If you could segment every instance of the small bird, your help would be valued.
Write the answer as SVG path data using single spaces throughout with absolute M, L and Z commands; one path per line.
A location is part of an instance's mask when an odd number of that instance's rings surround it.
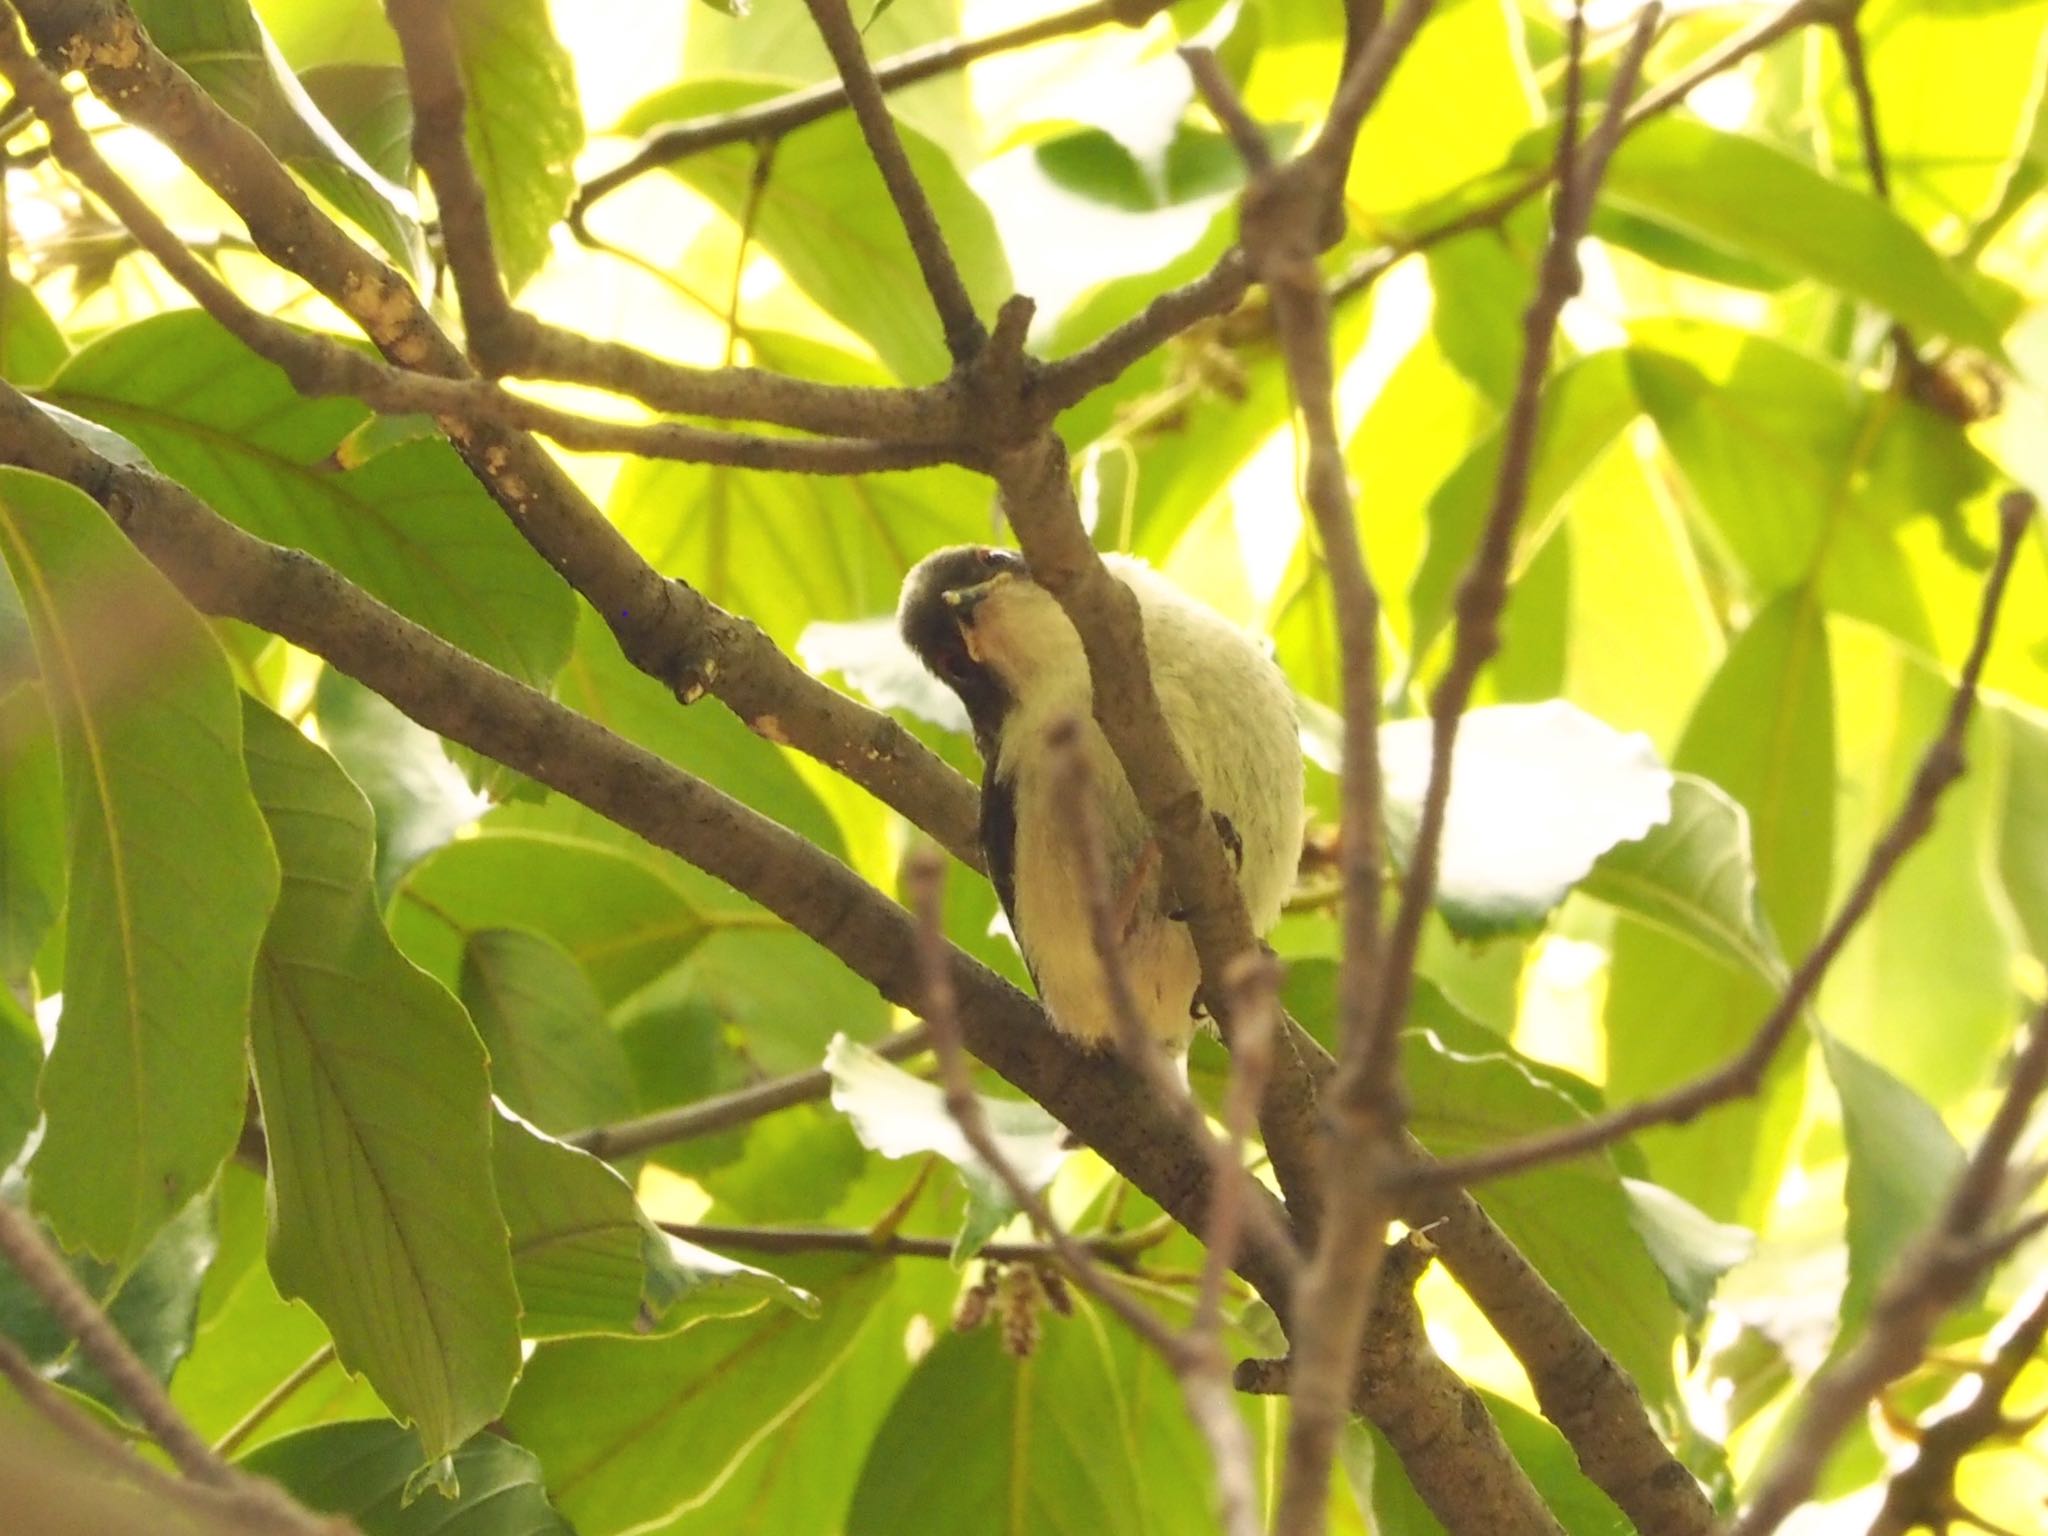
M 1069 785 L 1053 743 L 1060 729 L 1076 730 L 1098 804 L 1103 854 L 1121 927 L 1124 968 L 1147 1031 L 1169 1050 L 1184 1047 L 1192 1031 L 1201 976 L 1193 943 L 1173 899 L 1147 819 L 1092 713 L 1091 675 L 1079 636 L 1057 602 L 1013 550 L 965 545 L 935 552 L 907 573 L 897 621 L 908 647 L 964 704 L 984 766 L 980 833 L 986 866 L 1042 1000 L 1059 1028 L 1093 1046 L 1108 1043 L 1117 1031 L 1092 933 Z M 1285 676 L 1252 637 L 1136 559 L 1111 554 L 1104 563 L 1137 597 L 1153 680 L 1167 723 L 1232 856 L 1256 933 L 1271 927 L 1293 882 L 1303 836 L 1303 769 L 1296 709 Z

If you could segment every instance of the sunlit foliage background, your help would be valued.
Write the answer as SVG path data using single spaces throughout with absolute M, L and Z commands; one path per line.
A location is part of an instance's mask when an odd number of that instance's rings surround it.
M 1878 211 L 1834 41 L 1809 29 L 1702 88 L 1619 153 L 1566 328 L 1500 656 L 1481 683 L 1484 704 L 1567 699 L 1744 808 L 1767 931 L 1796 959 L 1902 792 L 1970 635 L 2000 490 L 2048 483 L 2048 213 L 2041 83 L 2048 0 L 1870 0 L 1861 13 L 1897 215 L 1942 259 L 1901 266 L 1907 232 Z M 1964 781 L 1833 974 L 1817 1008 L 1831 1045 L 1801 1044 L 1758 1099 L 1644 1138 L 1616 1161 L 1694 1208 L 1625 1206 L 1608 1175 L 1538 1174 L 1518 1198 L 1551 1276 L 1628 1366 L 1701 1475 L 1737 1487 L 1980 1126 L 2048 935 L 2048 550 L 2037 528 L 2022 552 Z M 1160 1372 L 1103 1318 L 1050 1319 L 1028 1367 L 982 1336 L 940 1344 L 960 1278 L 932 1262 L 768 1261 L 826 1298 L 820 1322 L 706 1323 L 670 1343 L 544 1343 L 505 1417 L 585 1536 L 652 1522 L 667 1532 L 943 1529 L 947 1498 L 1030 1485 L 1019 1529 L 1200 1530 L 1209 1518 L 1196 1449 Z M 824 380 L 928 382 L 945 353 L 848 116 L 783 142 L 750 212 L 755 149 L 732 145 L 640 179 L 592 209 L 588 246 L 558 223 L 577 177 L 610 167 L 650 124 L 734 107 L 827 72 L 801 5 L 763 0 L 743 19 L 699 5 L 522 0 L 499 7 L 506 46 L 472 132 L 519 301 L 559 324 L 700 363 L 751 362 Z M 728 891 L 568 805 L 458 767 L 366 693 L 267 636 L 221 626 L 244 685 L 331 749 L 379 808 L 380 883 L 399 944 L 486 1020 L 484 929 L 546 936 L 533 964 L 595 1060 L 564 1088 L 543 1052 L 521 1113 L 557 1133 L 815 1064 L 833 1033 L 877 1038 L 888 1010 L 836 963 Z M 892 96 L 976 298 L 1034 295 L 1038 349 L 1068 352 L 1211 262 L 1232 238 L 1239 171 L 1172 50 L 1194 34 L 1215 42 L 1281 143 L 1314 126 L 1342 47 L 1336 4 L 1192 1 L 1143 27 L 1051 41 Z M 379 527 L 481 499 L 448 458 L 396 465 L 416 427 L 297 407 L 112 229 L 47 165 L 10 174 L 6 376 L 123 434 L 229 514 L 283 540 L 316 503 Z M 1137 552 L 1273 643 L 1306 704 L 1315 806 L 1327 827 L 1336 675 L 1326 590 L 1298 508 L 1283 375 L 1256 303 L 1153 356 L 1063 420 L 1099 544 Z M 1342 420 L 1384 619 L 1391 713 L 1414 714 L 1442 656 L 1450 585 L 1483 500 L 1543 217 L 1538 204 L 1402 260 L 1337 304 Z M 1478 940 L 1433 927 L 1422 964 L 1443 1052 L 1478 1065 L 1422 1084 L 1420 1129 L 1459 1146 L 1541 1123 L 1557 1093 L 1638 1097 L 1735 1050 L 1770 996 L 1754 972 L 1579 893 L 1544 921 Z M 973 759 L 891 647 L 886 620 L 907 565 L 938 544 L 1000 535 L 987 484 L 959 470 L 828 480 L 585 456 L 571 469 L 647 558 L 757 623 L 815 670 L 899 711 L 964 770 Z M 1561 73 L 1559 18 L 1517 0 L 1445 0 L 1363 135 L 1333 275 L 1397 251 L 1541 159 Z M 705 706 L 679 713 L 557 589 L 479 620 L 560 696 L 767 809 L 891 889 L 907 830 L 874 801 Z M 231 1166 L 218 1196 L 151 1253 L 166 1296 L 131 1315 L 202 1431 L 224 1434 L 328 1336 L 263 1273 L 261 1181 Z M 655 1154 L 636 1173 L 645 1209 L 673 1220 L 866 1227 L 906 1195 L 912 1167 L 867 1156 L 843 1117 L 817 1106 Z M 258 0 L 282 56 L 370 165 L 402 182 L 408 159 L 397 47 L 369 0 Z M 236 220 L 156 144 L 102 116 L 102 148 L 253 302 L 316 327 L 339 317 L 245 247 Z M 706 1386 L 696 1453 L 614 1487 L 563 1404 L 628 1398 L 694 1370 Z M 1432 1336 L 1453 1365 L 1508 1404 L 1532 1407 L 1516 1366 L 1447 1278 L 1423 1282 Z M 866 30 L 873 56 L 1026 19 L 1013 3 L 895 0 Z M 2040 1436 L 1970 1463 L 1966 1501 L 2014 1530 L 2041 1518 Z M 1327 871 L 1314 862 L 1275 941 L 1308 998 L 1336 944 Z M 1873 1428 L 1844 1448 L 1809 1529 L 1860 1529 L 1889 1445 Z M 1510 1434 L 1575 1531 L 1610 1528 L 1556 1440 L 1523 1413 Z M 1361 1430 L 1336 1518 L 1351 1530 L 1376 1498 L 1389 1531 L 1428 1528 Z M 378 1407 L 330 1364 L 261 1422 L 250 1443 Z M 1149 1218 L 1085 1155 L 1060 1175 L 1058 1207 L 1086 1230 Z M 1754 17 L 1750 7 L 1697 6 L 1671 26 L 1647 73 L 1667 78 Z M 1963 1356 L 2041 1273 L 2023 1251 L 1944 1335 Z M 955 937 L 1017 976 L 984 888 L 957 880 Z M 981 1453 L 959 1409 L 1001 1390 L 1036 1449 Z M 1917 399 L 1891 383 L 1892 314 L 1940 373 Z M 944 1178 L 913 1198 L 904 1231 L 951 1235 L 960 1197 Z M 19 998 L 52 1002 L 51 951 L 5 954 Z M 1937 1363 L 1900 1389 L 1899 1413 L 1925 1408 L 1955 1377 Z M 1194 1251 L 1180 1238 L 1152 1253 L 1166 1307 Z M 1636 1228 L 1677 1245 L 1660 1276 Z M 177 6 L 143 6 L 168 48 Z M 1518 794 L 1512 757 L 1488 793 Z

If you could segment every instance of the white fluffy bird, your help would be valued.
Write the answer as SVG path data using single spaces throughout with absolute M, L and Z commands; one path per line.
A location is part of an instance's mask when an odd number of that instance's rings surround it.
M 1104 976 L 1092 938 L 1069 791 L 1047 740 L 1055 725 L 1074 720 L 1096 793 L 1112 896 L 1124 918 L 1122 958 L 1137 1004 L 1151 1035 L 1172 1049 L 1184 1045 L 1191 1031 L 1200 971 L 1191 938 L 1177 914 L 1148 823 L 1092 711 L 1090 672 L 1078 635 L 1053 596 L 1032 579 L 1022 557 L 1010 550 L 973 546 L 944 549 L 923 560 L 906 577 L 897 620 L 906 643 L 965 706 L 984 765 L 981 836 L 987 867 L 1042 999 L 1060 1028 L 1090 1044 L 1104 1044 L 1116 1033 Z M 1262 935 L 1276 919 L 1294 879 L 1303 831 L 1303 773 L 1296 711 L 1285 677 L 1253 638 L 1134 558 L 1108 556 L 1104 563 L 1137 597 L 1155 687 L 1170 729 L 1231 854 L 1255 931 Z

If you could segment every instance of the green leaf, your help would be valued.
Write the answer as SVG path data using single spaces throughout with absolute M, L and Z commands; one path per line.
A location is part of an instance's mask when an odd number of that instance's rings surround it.
M 16 635 L 7 634 L 13 595 L 4 563 L 0 563 L 0 988 L 26 978 L 44 938 L 63 909 L 65 874 L 63 799 L 54 727 L 44 702 L 44 689 L 30 682 L 8 687 L 9 652 L 19 639 L 20 659 L 33 671 L 34 657 L 25 619 L 17 607 L 10 616 L 23 626 Z
M 490 928 L 470 931 L 463 949 L 458 992 L 490 1056 L 492 1091 L 511 1109 L 546 1133 L 560 1134 L 621 1118 L 633 1107 L 632 1082 L 624 1051 L 606 1020 L 602 1002 L 578 964 L 556 944 L 540 935 L 514 929 Z
M 276 156 L 344 215 L 373 237 L 399 265 L 424 285 L 427 262 L 415 201 L 409 192 L 378 175 L 322 115 L 290 69 L 247 0 L 139 0 L 134 9 L 155 44 L 186 71 L 224 109 L 253 131 Z
M 241 1131 L 245 1101 L 243 1046 L 256 948 L 276 892 L 276 864 L 240 763 L 241 721 L 228 666 L 202 622 L 91 500 L 70 486 L 15 469 L 0 469 L 0 545 L 29 619 L 58 730 L 70 870 L 62 1019 L 39 1092 L 48 1127 L 32 1164 L 34 1204 L 66 1241 L 117 1264 L 137 1258 L 157 1230 L 209 1182 Z
M 0 377 L 22 388 L 39 388 L 55 374 L 71 353 L 70 344 L 32 289 L 8 271 L 0 271 Z
M 1217 1530 L 1210 1504 L 1211 1474 L 1170 1377 L 1119 1324 L 1107 1323 L 1085 1302 L 1073 1317 L 1043 1316 L 1038 1346 L 1022 1360 L 1003 1353 L 995 1326 L 942 1338 L 919 1364 L 875 1435 L 845 1518 L 846 1536 L 880 1536 L 911 1530 L 1001 1530 L 1009 1536 L 1048 1536 L 1083 1531 L 1110 1536 L 1197 1535 Z
M 1368 220 L 1412 207 L 1500 164 L 1536 118 L 1539 99 L 1525 54 L 1520 13 L 1502 0 L 1451 0 L 1434 8 L 1360 132 L 1345 190 L 1346 203 L 1363 212 Z
M 1806 594 L 1794 590 L 1762 610 L 1736 640 L 1694 711 L 1673 765 L 1719 784 L 1749 816 L 1764 918 L 1791 955 L 1803 953 L 1821 930 L 1832 867 L 1835 769 L 1833 682 L 1826 633 Z M 1616 930 L 1605 1014 L 1609 1094 L 1619 1103 L 1659 1092 L 1723 1063 L 1746 1043 L 1773 1003 L 1774 989 L 1660 929 L 1626 920 Z M 1652 1128 L 1639 1137 L 1654 1178 L 1719 1220 L 1758 1225 L 1774 1191 L 1797 1116 L 1804 1057 L 1796 1043 L 1781 1054 L 1760 1097 L 1720 1106 L 1688 1127 Z
M 1646 737 L 1616 731 L 1560 699 L 1534 705 L 1505 705 L 1472 710 L 1463 717 L 1453 752 L 1451 786 L 1439 858 L 1436 902 L 1457 935 L 1475 939 L 1536 927 L 1608 850 L 1651 834 L 1671 817 L 1672 776 L 1658 761 Z M 1428 786 L 1433 727 L 1427 718 L 1390 723 L 1380 730 L 1380 754 L 1391 848 L 1396 862 L 1405 866 Z
M 1849 1274 L 1841 1302 L 1837 1352 L 1858 1335 L 1883 1278 L 1913 1239 L 1935 1219 L 1965 1162 L 1965 1153 L 1932 1107 L 1898 1079 L 1831 1033 L 1820 1031 L 1822 1057 L 1841 1104 L 1848 1165 L 1846 1192 Z
M 2044 23 L 2048 14 L 2039 3 L 1983 4 L 1920 0 L 1870 0 L 1857 15 L 1871 89 L 1879 107 L 1892 199 L 1903 215 L 1923 230 L 1942 236 L 1957 223 L 1972 224 L 1990 208 L 2017 156 L 2025 149 L 2038 89 Z M 1857 108 L 1836 48 L 1820 49 L 1814 95 L 1823 120 L 1827 152 L 1836 176 L 1856 184 L 1866 176 Z
M 2008 766 L 2004 775 L 2005 801 L 2000 813 L 1997 860 L 2003 887 L 2025 939 L 2037 958 L 2048 960 L 2048 723 L 2014 708 L 2002 708 L 1992 714 L 2005 745 Z
M 2002 833 L 1995 728 L 1979 718 L 1964 737 L 1964 758 L 1973 770 L 1944 793 L 1931 828 L 1901 859 L 1877 901 L 1829 971 L 1817 1008 L 1839 1038 L 1942 1108 L 1963 1105 L 1993 1080 L 2011 1043 L 2012 1021 L 2024 1004 L 2011 965 L 2018 949 L 2008 904 L 1985 853 Z M 1897 814 L 1951 703 L 1953 683 L 1874 632 L 1843 626 L 1834 639 L 1834 661 L 1841 675 L 1843 757 L 1862 765 L 1865 792 L 1844 807 L 1845 842 L 1868 847 Z
M 231 1162 L 222 1172 L 216 1204 L 220 1247 L 200 1293 L 200 1323 L 190 1351 L 169 1383 L 173 1404 L 201 1436 L 217 1442 L 262 1403 L 267 1411 L 243 1445 L 248 1446 L 307 1425 L 345 1418 L 387 1415 L 388 1411 L 365 1381 L 344 1371 L 333 1359 L 331 1335 L 318 1316 L 307 1307 L 282 1298 L 264 1261 L 266 1178 Z M 282 1384 L 311 1365 L 310 1370 L 283 1399 L 272 1400 Z
M 523 1308 L 521 1334 L 530 1339 L 639 1332 L 645 1318 L 665 1325 L 748 1312 L 769 1298 L 814 1313 L 816 1300 L 767 1272 L 731 1261 L 660 1232 L 640 1210 L 630 1184 L 600 1160 L 547 1136 L 502 1110 L 495 1120 L 494 1156 L 497 1184 L 510 1231 L 513 1264 Z
M 509 293 L 515 293 L 545 264 L 553 228 L 565 213 L 578 185 L 573 165 L 585 139 L 571 60 L 552 31 L 546 0 L 456 0 L 449 7 L 467 101 L 466 131 L 470 156 L 484 190 L 495 253 Z
M 1836 370 L 1777 343 L 1719 326 L 1673 324 L 1642 328 L 1666 351 L 1639 347 L 1629 353 L 1629 368 L 1638 394 L 1716 531 L 1751 578 L 1767 593 L 1797 584 L 1812 570 L 1826 531 L 1843 510 L 1864 416 L 1862 390 Z
M 1607 350 L 1564 366 L 1546 386 L 1525 508 L 1512 567 L 1518 571 L 1526 568 L 1556 524 L 1552 512 L 1563 504 L 1571 489 L 1637 414 L 1638 406 L 1622 354 Z M 1471 558 L 1487 516 L 1498 475 L 1500 438 L 1497 430 L 1477 443 L 1428 502 L 1428 543 L 1410 589 L 1414 657 L 1420 659 L 1449 622 L 1456 580 Z
M 241 1461 L 242 1469 L 276 1481 L 300 1503 L 315 1511 L 347 1517 L 362 1536 L 576 1536 L 572 1527 L 548 1502 L 536 1458 L 528 1451 L 490 1434 L 478 1434 L 453 1451 L 451 1481 L 460 1491 L 454 1498 L 434 1491 L 412 1496 L 409 1485 L 427 1460 L 416 1433 L 389 1420 L 327 1424 L 273 1440 Z
M 130 436 L 159 470 L 189 487 L 218 511 L 261 537 L 311 552 L 408 617 L 521 680 L 545 686 L 569 652 L 577 604 L 566 586 L 521 537 L 448 445 L 441 442 L 408 442 L 347 471 L 334 468 L 334 450 L 368 415 L 351 399 L 302 399 L 279 370 L 247 350 L 201 311 L 160 314 L 115 331 L 74 357 L 51 386 L 50 400 Z
M 36 1088 L 43 1062 L 42 1042 L 33 1017 L 7 986 L 0 983 L 0 1166 L 11 1165 L 37 1120 Z
M 1627 211 L 1658 219 L 1769 265 L 1801 273 L 1877 307 L 1922 333 L 1939 335 L 1999 356 L 2001 327 L 1978 306 L 1952 269 L 1904 219 L 1886 205 L 1757 140 L 1719 131 L 1695 119 L 1670 114 L 1653 119 L 1625 138 L 1612 159 L 1601 196 Z
M 1747 1228 L 1717 1222 L 1673 1192 L 1647 1181 L 1623 1178 L 1623 1187 L 1629 1198 L 1631 1219 L 1671 1292 L 1695 1330 L 1703 1326 L 1719 1278 L 1751 1256 L 1756 1246 L 1755 1234 Z
M 850 1347 L 818 1377 L 816 1389 L 730 1467 L 726 1479 L 706 1502 L 692 1504 L 659 1531 L 659 1536 L 843 1536 L 847 1507 L 877 1429 L 916 1362 L 906 1345 L 916 1333 L 944 1323 L 954 1301 L 959 1276 L 943 1265 L 899 1265 L 893 1285 L 869 1312 Z
M 1695 774 L 1673 774 L 1670 817 L 1641 839 L 1617 844 L 1597 860 L 1579 889 L 1774 985 L 1783 981 L 1787 968 L 1759 907 L 1749 822 L 1744 808 L 1713 783 Z
M 449 844 L 427 858 L 403 881 L 391 911 L 392 932 L 410 960 L 452 987 L 457 984 L 462 949 L 471 931 L 484 928 L 524 929 L 549 938 L 580 966 L 609 1006 L 674 965 L 710 932 L 710 921 L 678 888 L 646 865 L 606 846 L 562 837 L 487 830 L 481 835 Z
M 659 1339 L 576 1339 L 543 1345 L 531 1358 L 503 1418 L 510 1435 L 540 1458 L 553 1500 L 583 1536 L 605 1536 L 661 1520 L 710 1495 L 740 1458 L 793 1414 L 851 1349 L 866 1316 L 890 1287 L 893 1266 L 881 1256 L 862 1255 L 793 1262 L 787 1273 L 821 1301 L 822 1315 L 810 1321 L 784 1306 L 761 1309 L 742 1319 L 708 1322 Z
M 868 342 L 899 381 L 919 384 L 937 381 L 949 371 L 950 359 L 907 238 L 852 114 L 840 113 L 796 130 L 778 140 L 767 185 L 754 202 L 751 237 L 820 308 Z M 942 147 L 915 129 L 898 124 L 910 165 L 929 199 L 970 296 L 986 321 L 1011 291 L 1011 277 L 993 218 Z M 776 87 L 749 80 L 696 78 L 643 100 L 623 116 L 619 131 L 635 135 L 665 121 L 738 109 L 777 94 Z M 752 145 L 735 145 L 677 160 L 667 168 L 736 222 L 743 219 L 752 194 L 756 152 Z
M 825 1069 L 832 1078 L 831 1103 L 850 1120 L 864 1145 L 890 1159 L 937 1154 L 958 1169 L 969 1196 L 968 1211 L 952 1255 L 957 1264 L 972 1256 L 1018 1209 L 1000 1175 L 982 1160 L 945 1104 L 945 1090 L 904 1071 L 876 1053 L 840 1035 L 833 1038 L 825 1054 Z M 1048 1185 L 1069 1153 L 1065 1128 L 1030 1101 L 980 1098 L 989 1135 L 1007 1163 L 1035 1192 Z
M 396 1413 L 418 1425 L 429 1460 L 445 1455 L 497 1413 L 518 1370 L 517 1301 L 505 1225 L 493 1187 L 488 1086 L 483 1049 L 461 1008 L 442 988 L 410 966 L 387 935 L 373 899 L 371 809 L 330 758 L 290 727 L 252 703 L 248 709 L 250 773 L 284 862 L 285 884 L 259 966 L 252 1040 L 272 1181 L 271 1269 L 282 1292 L 311 1304 L 332 1330 L 341 1363 L 366 1376 Z
M 412 106 L 404 68 L 393 64 L 336 61 L 301 71 L 300 81 L 320 111 L 377 172 L 393 183 L 404 185 L 412 175 Z
M 809 623 L 846 621 L 893 613 L 903 577 L 921 556 L 946 545 L 987 540 L 990 529 L 988 493 L 961 470 L 939 469 L 901 475 L 852 477 L 776 475 L 674 462 L 639 461 L 623 470 L 608 503 L 608 515 L 651 565 L 689 581 L 708 598 L 757 622 L 782 645 L 791 646 Z
M 403 875 L 427 855 L 444 845 L 488 808 L 448 757 L 441 738 L 412 721 L 385 699 L 332 667 L 324 667 L 314 688 L 314 708 L 321 740 L 372 805 L 376 820 L 376 881 L 379 894 L 387 897 Z
M 132 1265 L 109 1265 L 84 1257 L 66 1258 L 71 1273 L 102 1308 L 152 1377 L 167 1382 L 192 1347 L 202 1281 L 216 1251 L 213 1213 L 208 1200 L 193 1201 L 155 1235 Z M 0 1336 L 12 1341 L 44 1377 L 89 1397 L 119 1414 L 131 1412 L 125 1399 L 79 1352 L 72 1330 L 58 1320 L 12 1266 L 0 1266 Z M 18 1206 L 23 1191 L 18 1178 L 9 1177 L 5 1198 Z
M 1570 1445 L 1548 1422 L 1515 1402 L 1483 1389 L 1478 1395 L 1514 1457 L 1526 1473 L 1560 1527 L 1574 1536 L 1601 1536 L 1629 1529 L 1625 1516 L 1582 1471 Z M 1443 1536 L 1444 1530 L 1410 1482 L 1397 1457 L 1378 1432 L 1359 1425 L 1359 1432 L 1370 1434 L 1373 1453 L 1369 1460 L 1371 1501 L 1376 1530 L 1394 1536 Z

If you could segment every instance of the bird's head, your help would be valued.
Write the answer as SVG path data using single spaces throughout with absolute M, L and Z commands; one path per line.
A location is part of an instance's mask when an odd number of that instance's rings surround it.
M 1047 688 L 1077 684 L 1085 696 L 1088 674 L 1079 639 L 1056 600 L 1033 580 L 1023 558 L 1014 551 L 984 546 L 959 546 L 938 551 L 920 562 L 905 578 L 898 615 L 901 636 L 926 667 L 963 701 L 978 738 L 992 738 L 1011 707 Z

